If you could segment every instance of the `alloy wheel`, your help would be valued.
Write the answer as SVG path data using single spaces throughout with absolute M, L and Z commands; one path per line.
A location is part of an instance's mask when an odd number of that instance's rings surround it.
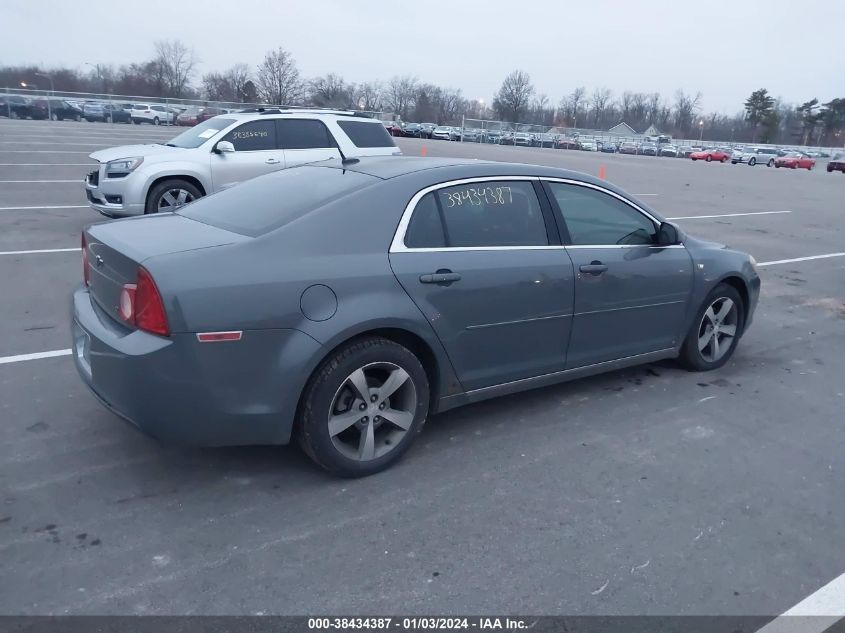
M 194 197 L 189 191 L 179 188 L 175 188 L 167 191 L 160 197 L 157 208 L 158 212 L 168 212 L 173 211 L 184 205 L 193 201 Z
M 366 365 L 352 372 L 343 382 L 336 392 L 331 404 L 327 420 L 329 435 L 335 448 L 347 458 L 357 461 L 368 461 L 382 457 L 397 447 L 411 427 L 417 408 L 417 395 L 415 385 L 408 372 L 394 363 L 379 362 Z
M 737 334 L 738 310 L 733 300 L 727 297 L 720 297 L 713 301 L 703 315 L 698 331 L 698 349 L 703 359 L 708 362 L 714 363 L 721 359 L 733 346 Z

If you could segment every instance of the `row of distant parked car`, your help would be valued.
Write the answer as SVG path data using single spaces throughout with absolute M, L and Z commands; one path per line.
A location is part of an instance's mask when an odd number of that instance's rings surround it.
M 227 114 L 234 110 L 207 106 L 184 106 L 142 103 L 120 103 L 109 101 L 78 101 L 55 98 L 29 98 L 24 96 L 0 94 L 0 116 L 22 119 L 44 119 L 98 122 L 193 126 L 219 114 Z
M 439 126 L 433 123 L 402 123 L 394 121 L 383 121 L 384 125 L 391 135 L 442 140 L 575 150 L 636 155 L 687 158 L 697 161 L 714 162 L 754 165 L 760 164 L 772 167 L 801 168 L 812 170 L 817 158 L 831 158 L 827 152 L 806 152 L 798 148 L 746 147 L 737 145 L 712 147 L 673 144 L 667 136 L 655 137 L 642 141 L 617 141 L 597 138 L 571 137 L 562 134 L 521 132 L 448 126 Z M 845 154 L 836 154 L 827 166 L 827 171 L 845 171 Z

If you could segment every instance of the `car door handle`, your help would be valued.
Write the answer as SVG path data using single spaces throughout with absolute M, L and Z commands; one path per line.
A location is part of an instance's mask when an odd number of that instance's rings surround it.
M 439 272 L 421 275 L 419 279 L 421 283 L 435 283 L 439 284 L 444 283 L 450 283 L 461 280 L 461 276 L 459 273 L 455 273 L 451 271 L 447 271 L 443 272 Z
M 269 158 L 264 162 L 267 164 L 279 164 L 281 161 L 279 159 L 275 158 Z
M 580 272 L 593 275 L 598 275 L 608 270 L 608 266 L 598 261 L 594 261 L 587 265 L 581 265 L 579 268 Z

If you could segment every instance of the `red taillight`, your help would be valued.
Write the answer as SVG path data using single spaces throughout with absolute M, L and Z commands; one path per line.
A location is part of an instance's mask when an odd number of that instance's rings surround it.
M 90 272 L 86 238 L 84 232 L 83 232 L 81 236 L 81 248 L 82 254 L 83 274 L 83 278 L 85 286 L 90 286 Z
M 119 315 L 125 321 L 144 331 L 163 336 L 169 336 L 169 329 L 161 295 L 149 272 L 144 267 L 138 267 L 136 284 L 124 284 L 120 297 Z

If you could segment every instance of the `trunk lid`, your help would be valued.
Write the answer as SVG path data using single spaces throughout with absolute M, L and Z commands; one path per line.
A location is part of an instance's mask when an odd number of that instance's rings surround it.
M 104 311 L 119 321 L 118 310 L 123 285 L 136 283 L 138 267 L 151 257 L 225 245 L 246 240 L 250 238 L 192 220 L 176 214 L 163 214 L 116 221 L 92 225 L 85 232 L 86 248 L 89 265 L 89 291 L 93 299 Z

